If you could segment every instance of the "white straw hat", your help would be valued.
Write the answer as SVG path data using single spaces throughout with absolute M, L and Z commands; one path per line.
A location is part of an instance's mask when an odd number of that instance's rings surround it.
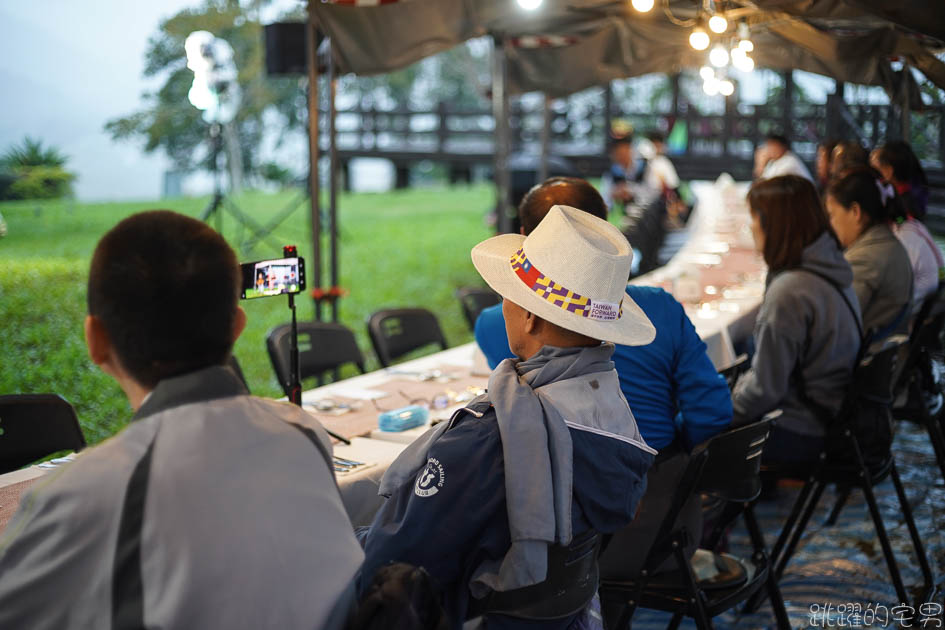
M 564 328 L 596 339 L 624 345 L 646 345 L 655 338 L 655 328 L 641 309 L 625 292 L 631 266 L 632 251 L 624 235 L 613 224 L 571 207 L 558 205 L 553 207 L 528 237 L 512 234 L 500 235 L 479 243 L 471 252 L 473 264 L 489 286 L 503 297 L 542 318 Z

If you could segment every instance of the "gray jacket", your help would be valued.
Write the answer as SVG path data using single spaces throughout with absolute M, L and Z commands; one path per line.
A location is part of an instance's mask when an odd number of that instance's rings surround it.
M 912 300 L 913 274 L 907 251 L 886 224 L 877 224 L 862 233 L 857 240 L 846 249 L 845 256 L 853 271 L 853 286 L 863 313 L 864 330 L 882 329 L 893 323 L 904 307 Z M 908 326 L 908 317 L 903 317 L 892 332 L 904 332 Z
M 0 628 L 63 629 L 178 628 L 340 628 L 353 596 L 352 581 L 364 558 L 342 504 L 330 464 L 330 442 L 322 427 L 308 414 L 292 405 L 251 397 L 228 369 L 213 367 L 160 382 L 125 430 L 42 479 L 26 496 L 0 540 Z
M 778 424 L 784 429 L 804 435 L 824 435 L 824 426 L 800 400 L 792 374 L 799 362 L 807 396 L 815 402 L 835 410 L 839 407 L 846 387 L 850 381 L 860 342 L 860 334 L 855 320 L 860 318 L 859 307 L 852 286 L 852 271 L 832 237 L 826 232 L 803 251 L 800 268 L 769 274 L 765 295 L 755 326 L 754 334 L 756 349 L 751 368 L 738 382 L 733 393 L 733 405 L 737 423 L 753 420 L 774 409 L 781 408 L 785 412 Z M 842 287 L 851 308 L 834 285 Z M 810 271 L 829 278 L 833 284 Z

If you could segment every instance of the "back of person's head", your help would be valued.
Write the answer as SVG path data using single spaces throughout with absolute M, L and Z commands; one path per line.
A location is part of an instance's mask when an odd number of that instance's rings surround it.
M 896 219 L 904 215 L 904 208 L 896 199 L 894 190 L 887 184 L 883 183 L 881 175 L 871 167 L 862 167 L 849 171 L 839 178 L 833 180 L 827 190 L 827 196 L 848 210 L 856 203 L 860 208 L 864 218 L 862 224 L 864 229 L 883 222 Z
M 100 240 L 93 255 L 88 284 L 88 312 L 100 321 L 122 366 L 134 380 L 147 387 L 154 387 L 160 380 L 225 362 L 232 348 L 238 297 L 241 280 L 239 264 L 233 251 L 219 234 L 202 222 L 167 210 L 155 210 L 134 215 L 121 221 Z
M 827 181 L 830 177 L 831 163 L 833 151 L 837 144 L 836 139 L 825 139 L 818 144 L 817 149 L 816 165 L 818 178 L 823 181 Z
M 803 249 L 812 243 L 826 230 L 837 241 L 813 184 L 806 178 L 794 175 L 785 175 L 755 182 L 748 192 L 748 202 L 751 213 L 757 216 L 765 235 L 763 257 L 771 270 L 792 269 L 800 264 Z
M 765 136 L 765 140 L 769 143 L 773 143 L 778 145 L 786 151 L 791 149 L 790 142 L 787 137 L 781 134 L 772 133 Z
M 665 137 L 663 133 L 656 130 L 652 130 L 647 133 L 646 136 L 649 141 L 655 145 L 665 143 Z
M 927 178 L 920 162 L 908 143 L 903 141 L 893 141 L 880 146 L 875 153 L 878 162 L 892 169 L 892 176 L 894 181 L 900 183 L 914 183 L 927 184 Z
M 854 170 L 868 167 L 869 161 L 869 155 L 865 148 L 857 142 L 853 141 L 843 141 L 837 143 L 832 151 L 830 172 L 832 178 L 842 177 L 847 173 Z
M 607 220 L 607 207 L 599 192 L 588 181 L 574 177 L 552 177 L 531 188 L 521 201 L 519 207 L 519 213 L 523 234 L 528 236 L 547 214 L 554 205 L 563 205 L 579 209 L 599 218 Z

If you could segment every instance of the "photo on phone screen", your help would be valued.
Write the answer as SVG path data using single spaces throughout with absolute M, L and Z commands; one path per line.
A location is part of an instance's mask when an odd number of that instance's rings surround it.
M 289 293 L 297 293 L 305 289 L 304 259 L 299 257 L 293 257 L 245 263 L 241 265 L 243 282 L 241 295 L 241 299 L 249 299 L 279 295 Z

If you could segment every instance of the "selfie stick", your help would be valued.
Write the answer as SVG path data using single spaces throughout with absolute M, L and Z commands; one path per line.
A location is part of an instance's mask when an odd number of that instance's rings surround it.
M 288 303 L 291 313 L 290 358 L 290 368 L 288 388 L 288 400 L 292 403 L 302 407 L 302 388 L 300 380 L 298 337 L 296 310 L 294 300 L 294 293 L 288 293 Z M 288 257 L 297 257 L 297 248 L 293 245 L 283 247 L 283 256 Z M 330 436 L 350 446 L 350 440 L 329 430 L 324 429 Z

